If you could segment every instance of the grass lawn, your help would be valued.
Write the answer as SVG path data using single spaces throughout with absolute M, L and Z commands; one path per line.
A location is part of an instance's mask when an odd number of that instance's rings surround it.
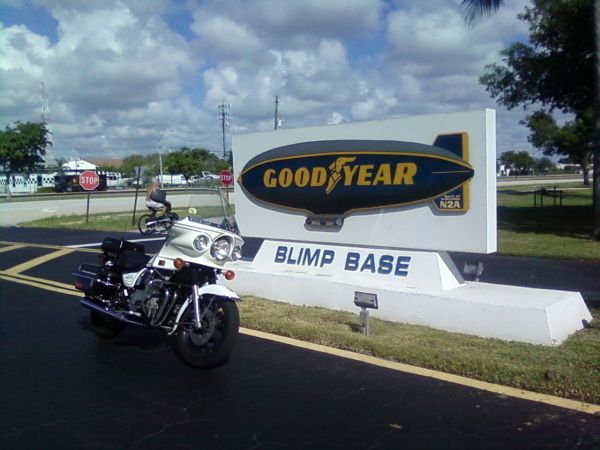
M 592 187 L 582 188 L 581 182 L 574 185 L 558 186 L 563 192 L 563 206 L 551 206 L 553 199 L 549 197 L 544 198 L 544 207 L 533 207 L 533 190 L 540 186 L 518 186 L 514 188 L 498 189 L 498 253 L 511 255 L 544 257 L 549 258 L 568 258 L 600 260 L 600 242 L 590 240 L 592 229 Z
M 105 213 L 91 214 L 87 223 L 85 221 L 85 215 L 77 215 L 54 217 L 46 218 L 20 224 L 18 226 L 32 227 L 55 228 L 86 230 L 118 231 L 122 232 L 129 231 L 138 231 L 137 224 L 138 219 L 142 214 L 146 214 L 147 210 L 144 209 L 136 214 L 135 224 L 132 225 L 132 212 L 114 213 Z M 198 216 L 205 218 L 219 217 L 223 215 L 222 207 L 217 206 L 196 207 Z M 172 210 L 177 213 L 180 217 L 185 217 L 188 213 L 187 208 L 176 208 Z

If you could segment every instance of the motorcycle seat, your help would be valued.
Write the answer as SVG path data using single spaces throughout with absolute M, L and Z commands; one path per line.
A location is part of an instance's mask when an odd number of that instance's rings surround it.
M 151 257 L 145 254 L 133 251 L 127 250 L 123 250 L 119 255 L 116 261 L 116 266 L 124 272 L 138 271 L 145 267 Z

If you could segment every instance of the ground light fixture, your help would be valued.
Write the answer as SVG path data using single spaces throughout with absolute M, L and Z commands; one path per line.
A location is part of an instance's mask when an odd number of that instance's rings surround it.
M 483 262 L 473 262 L 465 261 L 463 270 L 463 274 L 471 277 L 472 281 L 480 282 L 478 281 L 483 272 L 484 268 Z
M 364 335 L 368 337 L 370 333 L 369 324 L 369 313 L 368 309 L 378 309 L 378 302 L 376 294 L 355 291 L 354 298 L 354 304 L 362 309 L 359 312 L 359 322 Z

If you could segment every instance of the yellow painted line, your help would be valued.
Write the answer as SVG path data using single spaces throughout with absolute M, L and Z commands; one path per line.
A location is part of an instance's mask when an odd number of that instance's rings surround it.
M 24 244 L 15 244 L 11 245 L 8 245 L 5 247 L 0 248 L 0 253 L 14 250 L 26 247 Z
M 102 251 L 98 249 L 82 248 L 75 248 L 63 246 L 47 244 L 39 244 L 18 242 L 4 241 L 0 241 L 0 245 L 18 245 L 24 247 L 43 248 L 60 250 L 61 249 L 65 249 L 67 248 L 71 250 L 80 252 L 99 253 Z
M 303 341 L 295 339 L 240 327 L 240 333 L 254 337 L 314 351 L 380 367 L 461 385 L 493 393 L 563 408 L 590 414 L 600 414 L 600 405 L 592 404 L 524 390 L 495 384 L 415 366 L 386 360 L 374 357 Z M 73 289 L 66 289 L 48 284 L 66 285 L 49 280 L 19 275 L 8 275 L 4 272 L 0 274 L 0 279 L 78 297 L 84 297 L 83 293 Z
M 54 292 L 75 296 L 82 297 L 85 295 L 81 292 L 73 290 L 69 290 L 32 281 L 22 279 L 11 276 L 0 274 L 0 279 L 1 279 L 13 282 L 38 288 Z
M 371 356 L 359 354 L 344 350 L 332 348 L 316 344 L 245 328 L 240 328 L 240 332 L 247 335 L 305 349 L 336 356 L 385 368 L 457 384 L 502 395 L 513 397 L 564 408 L 590 414 L 600 414 L 600 405 L 592 404 L 524 390 L 495 384 L 437 371 L 382 359 Z
M 18 265 L 12 267 L 4 271 L 4 273 L 10 275 L 14 275 L 32 268 L 52 260 L 66 255 L 75 251 L 75 249 L 66 249 L 64 248 L 53 252 L 33 259 Z
M 0 271 L 0 275 L 4 275 L 8 276 L 22 280 L 35 282 L 40 283 L 47 284 L 61 288 L 75 290 L 74 285 L 72 284 L 63 283 L 52 280 L 34 277 L 22 274 L 14 274 L 3 271 Z

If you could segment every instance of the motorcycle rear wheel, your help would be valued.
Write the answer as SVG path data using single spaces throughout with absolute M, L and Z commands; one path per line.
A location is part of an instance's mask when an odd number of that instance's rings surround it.
M 93 327 L 95 334 L 104 339 L 111 339 L 115 337 L 121 333 L 124 329 L 126 325 L 101 313 L 92 310 L 90 313 L 90 320 Z
M 151 217 L 149 214 L 145 214 L 141 216 L 140 217 L 138 223 L 138 230 L 144 235 L 148 235 L 154 232 L 155 229 L 154 224 L 152 227 L 148 227 L 147 222 Z
M 215 299 L 202 321 L 202 327 L 199 331 L 195 331 L 192 321 L 193 309 L 191 304 L 184 316 L 185 323 L 179 326 L 176 339 L 176 349 L 179 356 L 184 362 L 194 367 L 205 369 L 223 366 L 228 360 L 238 334 L 239 326 L 239 314 L 237 306 L 234 301 L 229 300 Z

